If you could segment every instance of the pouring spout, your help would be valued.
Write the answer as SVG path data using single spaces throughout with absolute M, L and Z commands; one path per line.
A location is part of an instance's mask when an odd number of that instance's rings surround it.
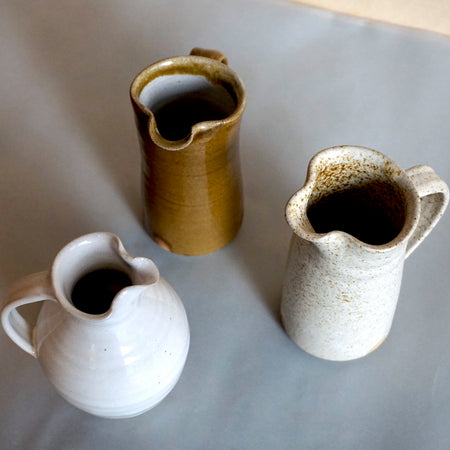
M 143 296 L 141 295 L 152 286 L 156 285 L 160 279 L 159 272 L 152 260 L 144 257 L 131 257 L 128 253 L 122 254 L 122 250 L 119 245 L 119 252 L 126 266 L 123 266 L 122 269 L 130 279 L 131 284 L 122 288 L 114 297 L 108 310 L 101 318 L 109 319 L 107 323 L 123 319 L 135 310 L 136 302 Z
M 131 257 L 127 254 L 129 258 L 127 262 L 129 268 L 128 272 L 132 281 L 134 286 L 143 285 L 147 286 L 155 283 L 159 281 L 160 276 L 159 271 L 154 262 L 148 258 L 140 257 Z
M 101 233 L 109 242 L 109 246 L 103 249 L 108 252 L 109 255 L 104 264 L 109 265 L 117 265 L 117 269 L 123 270 L 130 278 L 133 286 L 142 285 L 148 285 L 156 283 L 160 277 L 159 271 L 156 265 L 151 259 L 143 257 L 134 257 L 129 254 L 125 248 L 119 237 L 111 233 Z
M 319 248 L 323 251 L 333 251 L 333 249 L 345 246 L 345 244 L 355 240 L 352 236 L 344 232 L 336 230 L 325 233 L 318 233 L 312 225 L 308 217 L 308 209 L 310 200 L 314 187 L 314 183 L 306 183 L 304 187 L 295 193 L 290 199 L 287 204 L 285 213 L 287 221 L 295 235 Z
M 309 220 L 307 214 L 308 203 L 313 187 L 311 184 L 306 184 L 303 188 L 296 192 L 289 200 L 286 206 L 285 213 L 286 220 L 294 233 L 308 240 L 311 235 L 315 235 L 316 233 Z
M 141 295 L 148 287 L 157 283 L 160 278 L 159 270 L 153 261 L 144 257 L 133 257 L 127 252 L 119 238 L 115 237 L 115 243 L 117 255 L 122 261 L 122 268 L 129 277 L 132 284 L 118 292 L 112 302 L 109 315 L 114 318 L 121 318 L 128 313 L 129 309 L 134 307 L 135 302 L 139 299 Z

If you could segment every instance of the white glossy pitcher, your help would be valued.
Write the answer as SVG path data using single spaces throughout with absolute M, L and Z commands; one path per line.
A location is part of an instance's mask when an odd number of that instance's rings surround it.
M 286 218 L 293 232 L 283 287 L 281 310 L 282 321 L 288 334 L 294 342 L 308 353 L 324 359 L 340 361 L 362 357 L 377 348 L 389 334 L 399 294 L 404 261 L 429 233 L 442 215 L 448 203 L 450 190 L 429 166 L 421 165 L 404 170 L 385 155 L 370 149 L 351 146 L 332 147 L 319 153 L 310 161 L 305 186 L 294 194 L 286 206 Z
M 186 360 L 189 346 L 189 327 L 184 307 L 177 294 L 160 276 L 157 268 L 151 260 L 143 257 L 132 257 L 127 253 L 118 237 L 110 233 L 99 232 L 80 237 L 67 245 L 57 255 L 50 271 L 34 274 L 19 281 L 11 290 L 1 314 L 2 325 L 9 336 L 15 343 L 38 360 L 43 370 L 58 392 L 68 401 L 79 408 L 94 415 L 110 418 L 118 418 L 135 416 L 155 406 L 172 390 L 180 376 Z M 99 270 L 119 271 L 129 277 L 130 285 L 122 288 L 115 296 L 105 312 L 92 314 L 78 309 L 72 299 L 74 288 L 82 278 Z M 17 307 L 34 302 L 43 302 L 35 327 L 31 325 L 18 313 Z

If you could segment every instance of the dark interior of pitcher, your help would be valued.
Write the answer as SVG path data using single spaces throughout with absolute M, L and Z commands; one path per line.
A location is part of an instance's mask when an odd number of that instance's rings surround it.
M 175 74 L 158 77 L 145 86 L 140 95 L 140 102 L 153 112 L 155 118 L 158 131 L 161 136 L 170 141 L 176 141 L 186 138 L 190 133 L 193 126 L 197 123 L 225 119 L 235 111 L 237 103 L 230 89 L 220 84 L 214 84 L 201 75 Z
M 106 312 L 110 309 L 112 302 L 117 294 L 126 287 L 132 285 L 132 280 L 126 273 L 121 270 L 110 268 L 101 268 L 89 272 L 78 279 L 73 288 L 70 297 L 72 304 L 80 311 L 90 314 L 102 314 Z
M 345 232 L 365 243 L 373 245 L 383 245 L 396 238 L 404 226 L 406 214 L 405 201 L 400 188 L 394 182 L 378 179 L 364 181 L 338 189 L 312 199 L 307 208 L 307 216 L 316 233 L 325 233 L 336 230 Z

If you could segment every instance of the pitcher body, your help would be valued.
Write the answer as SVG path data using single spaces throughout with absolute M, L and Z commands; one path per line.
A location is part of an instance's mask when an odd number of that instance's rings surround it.
M 448 202 L 448 187 L 428 166 L 416 166 L 406 171 L 384 155 L 366 148 L 345 146 L 325 150 L 316 155 L 310 163 L 306 184 L 289 201 L 286 208 L 286 219 L 293 230 L 283 288 L 281 307 L 282 320 L 287 333 L 296 344 L 309 353 L 320 358 L 339 361 L 355 359 L 364 356 L 377 348 L 387 336 L 391 327 L 400 291 L 404 260 L 435 226 Z
M 142 185 L 144 213 L 144 226 L 154 241 L 167 250 L 186 255 L 199 255 L 212 252 L 224 246 L 235 237 L 241 225 L 243 214 L 242 182 L 239 153 L 239 134 L 241 118 L 245 107 L 246 97 L 244 86 L 237 74 L 229 68 L 223 55 L 216 51 L 194 49 L 190 55 L 171 58 L 153 64 L 140 73 L 132 83 L 130 92 L 137 125 L 142 153 Z
M 55 259 L 51 271 L 34 274 L 19 281 L 11 291 L 2 313 L 2 323 L 5 330 L 14 342 L 37 359 L 49 380 L 61 396 L 78 408 L 95 415 L 108 418 L 132 417 L 153 408 L 173 389 L 183 369 L 189 346 L 189 328 L 183 304 L 169 284 L 161 278 L 155 264 L 147 258 L 135 258 L 128 255 L 117 237 L 109 233 L 94 233 L 76 239 L 61 250 Z M 97 277 L 97 284 L 102 282 L 98 276 L 100 270 L 111 275 L 108 289 L 114 289 L 110 305 L 101 305 L 102 310 L 98 310 L 98 299 L 82 287 L 83 295 L 90 301 L 83 301 L 82 311 L 76 302 L 76 287 L 93 274 Z M 35 325 L 28 324 L 17 311 L 17 307 L 39 301 L 44 302 Z M 116 273 L 125 274 L 129 280 L 129 285 L 124 286 L 120 279 L 114 278 Z M 95 290 L 96 286 L 89 282 L 89 288 Z

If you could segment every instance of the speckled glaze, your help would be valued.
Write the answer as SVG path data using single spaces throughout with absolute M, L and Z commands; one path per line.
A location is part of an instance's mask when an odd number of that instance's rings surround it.
M 142 153 L 142 183 L 144 210 L 144 224 L 147 231 L 160 246 L 172 252 L 188 255 L 201 255 L 220 249 L 235 237 L 241 225 L 243 213 L 242 185 L 239 152 L 239 133 L 241 118 L 245 108 L 246 96 L 244 86 L 238 75 L 227 66 L 227 60 L 220 52 L 195 48 L 190 55 L 171 58 L 153 64 L 139 73 L 131 85 L 130 94 L 137 125 Z M 160 134 L 151 105 L 155 96 L 159 102 L 175 97 L 177 92 L 189 91 L 192 80 L 218 87 L 228 93 L 234 104 L 232 112 L 225 119 L 200 122 L 193 125 L 188 136 L 179 140 L 168 140 Z M 150 86 L 150 93 L 145 92 Z
M 2 325 L 9 336 L 16 344 L 36 358 L 50 381 L 63 398 L 77 407 L 89 413 L 108 418 L 132 417 L 149 410 L 166 397 L 178 381 L 185 363 L 189 346 L 189 327 L 183 304 L 173 289 L 160 276 L 155 264 L 147 258 L 132 257 L 126 252 L 117 236 L 109 233 L 93 233 L 76 239 L 61 250 L 56 257 L 50 272 L 36 273 L 19 281 L 11 290 L 1 314 Z M 103 314 L 93 315 L 78 311 L 70 301 L 70 294 L 76 281 L 86 274 L 100 268 L 118 269 L 128 274 L 134 284 L 121 290 L 114 299 L 111 308 Z M 17 307 L 35 302 L 43 302 L 35 327 L 31 325 L 17 312 Z
M 430 167 L 422 165 L 413 167 L 405 171 L 385 155 L 370 149 L 350 146 L 328 148 L 319 153 L 311 160 L 305 185 L 289 199 L 286 209 L 286 218 L 293 232 L 283 287 L 281 307 L 282 320 L 287 333 L 296 344 L 310 354 L 327 360 L 342 361 L 356 359 L 373 351 L 384 341 L 390 330 L 399 294 L 404 261 L 423 240 L 441 217 L 448 203 L 449 195 L 448 187 Z M 307 215 L 308 207 L 321 198 L 335 192 L 364 184 L 375 180 L 394 184 L 401 195 L 404 220 L 400 233 L 390 242 L 380 245 L 367 244 L 342 231 L 334 231 L 318 234 L 312 227 Z

